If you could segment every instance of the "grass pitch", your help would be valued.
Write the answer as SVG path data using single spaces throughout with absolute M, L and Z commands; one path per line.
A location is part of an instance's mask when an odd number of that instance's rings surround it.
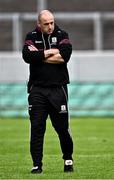
M 45 136 L 44 147 L 43 169 L 43 173 L 34 175 L 30 173 L 31 168 L 32 164 L 31 158 L 29 152 L 29 121 L 25 119 L 0 119 L 0 179 L 114 179 L 114 119 L 108 118 L 71 118 L 70 125 L 71 129 L 74 143 L 74 156 L 73 154 L 74 162 L 74 173 L 63 173 L 63 163 L 62 156 L 58 139 L 57 135 L 51 125 L 49 119 L 47 122 L 47 128 Z

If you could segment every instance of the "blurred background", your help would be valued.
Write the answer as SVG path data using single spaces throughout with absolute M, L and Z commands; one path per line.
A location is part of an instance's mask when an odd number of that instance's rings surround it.
M 27 33 L 35 28 L 38 13 L 43 9 L 49 9 L 54 13 L 57 24 L 69 33 L 69 36 L 73 46 L 73 51 L 70 62 L 68 63 L 68 67 L 70 75 L 69 96 L 69 107 L 71 116 L 107 116 L 114 117 L 114 46 L 114 0 L 53 0 L 22 0 L 24 1 L 16 0 L 0 0 L 0 117 L 27 117 L 28 115 L 27 95 L 28 97 L 26 85 L 28 80 L 29 72 L 28 73 L 29 66 L 23 62 L 21 52 L 25 37 Z

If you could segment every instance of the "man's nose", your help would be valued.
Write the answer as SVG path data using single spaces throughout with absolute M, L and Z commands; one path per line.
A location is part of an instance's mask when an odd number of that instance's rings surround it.
M 51 29 L 52 25 L 50 23 L 49 25 L 49 29 Z

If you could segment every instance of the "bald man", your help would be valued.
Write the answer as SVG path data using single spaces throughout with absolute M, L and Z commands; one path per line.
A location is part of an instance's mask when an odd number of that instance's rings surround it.
M 73 172 L 73 160 L 72 156 L 73 152 L 73 143 L 71 135 L 69 129 L 69 121 L 68 102 L 68 98 L 67 85 L 69 82 L 69 77 L 68 73 L 67 64 L 70 58 L 72 51 L 72 46 L 68 37 L 68 33 L 60 29 L 55 23 L 54 17 L 52 13 L 47 10 L 42 10 L 38 16 L 37 27 L 31 32 L 27 34 L 23 48 L 22 54 L 25 62 L 29 64 L 30 70 L 29 80 L 28 85 L 28 91 L 29 95 L 28 99 L 29 105 L 29 113 L 31 128 L 30 150 L 33 162 L 33 167 L 30 173 L 41 173 L 43 164 L 43 146 L 44 136 L 46 128 L 46 121 L 49 114 L 50 118 L 53 126 L 58 135 L 63 156 L 64 164 L 64 172 Z

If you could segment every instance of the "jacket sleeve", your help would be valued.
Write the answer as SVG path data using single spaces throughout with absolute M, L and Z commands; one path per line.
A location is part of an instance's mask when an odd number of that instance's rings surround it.
M 64 31 L 63 31 L 61 39 L 59 43 L 59 50 L 61 55 L 65 62 L 66 64 L 68 62 L 71 56 L 72 50 L 72 46 L 69 39 L 68 34 L 69 33 L 67 33 Z
M 31 52 L 28 48 L 28 46 L 33 45 L 34 45 L 32 34 L 29 33 L 29 35 L 28 33 L 25 39 L 25 41 L 22 51 L 22 56 L 25 62 L 29 64 L 33 63 L 37 64 L 42 63 L 45 58 L 44 55 L 44 50 L 32 51 Z

